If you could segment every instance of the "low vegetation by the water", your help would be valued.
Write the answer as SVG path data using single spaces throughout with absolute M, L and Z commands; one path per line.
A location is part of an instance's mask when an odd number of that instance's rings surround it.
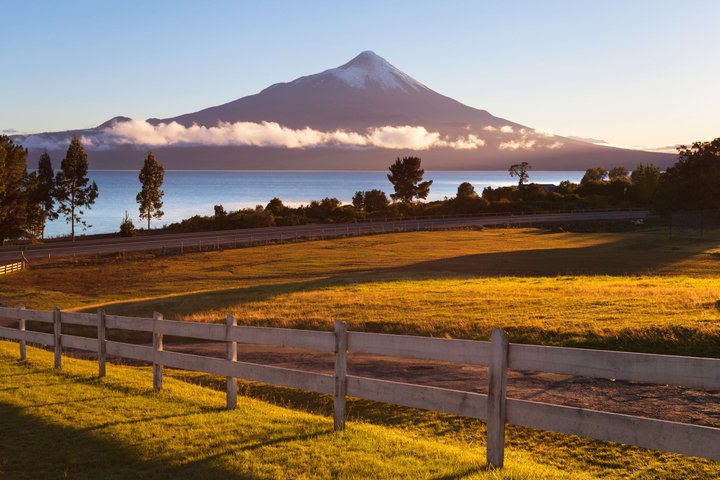
M 197 385 L 199 375 L 168 370 L 162 393 L 153 393 L 151 368 L 109 365 L 107 378 L 96 379 L 96 362 L 66 358 L 61 371 L 52 369 L 52 353 L 29 347 L 27 362 L 17 362 L 17 344 L 0 341 L 0 375 L 4 380 L 0 395 L 0 452 L 0 476 L 7 478 L 209 478 L 478 478 L 498 479 L 670 478 L 704 479 L 719 476 L 718 465 L 704 460 L 517 428 L 509 428 L 505 468 L 501 471 L 486 469 L 482 422 L 429 412 L 357 401 L 350 403 L 351 418 L 345 433 L 333 433 L 331 416 L 280 407 L 241 395 L 236 411 L 225 411 L 224 392 Z M 330 404 L 331 399 L 316 395 L 315 402 Z M 241 389 L 250 388 L 252 384 L 242 383 Z
M 27 272 L 0 280 L 0 301 L 9 306 L 20 301 L 33 308 L 94 309 L 102 305 L 111 313 L 148 316 L 156 309 L 169 318 L 220 323 L 229 312 L 236 315 L 240 323 L 330 330 L 335 319 L 347 321 L 351 329 L 479 339 L 487 339 L 492 328 L 505 327 L 513 341 L 692 355 L 718 356 L 720 349 L 720 259 L 718 246 L 712 243 L 669 239 L 666 230 L 653 230 L 619 233 L 555 233 L 531 229 L 502 229 L 498 230 L 406 233 L 343 239 L 268 246 L 160 258 L 141 256 L 126 259 L 82 259 L 77 263 L 35 265 Z

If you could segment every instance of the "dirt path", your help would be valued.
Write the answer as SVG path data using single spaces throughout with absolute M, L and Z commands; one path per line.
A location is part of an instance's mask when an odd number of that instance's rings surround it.
M 715 427 L 720 427 L 720 391 L 711 392 L 675 386 L 635 383 L 535 372 L 510 371 L 508 379 L 508 397 L 550 403 Z M 487 368 L 453 363 L 349 353 L 348 374 L 353 375 L 481 393 L 487 393 Z M 305 350 L 246 344 L 238 344 L 238 360 L 248 362 L 332 374 L 334 365 L 334 354 Z M 165 350 L 225 358 L 225 345 L 221 343 L 165 343 Z M 77 351 L 68 354 L 83 358 L 96 358 L 95 354 Z M 138 364 L 128 359 L 108 359 L 123 364 Z
M 508 397 L 620 413 L 709 426 L 720 427 L 720 392 L 710 392 L 675 386 L 644 384 L 535 372 L 510 371 L 508 381 Z M 481 393 L 487 393 L 487 368 L 449 363 L 350 353 L 348 363 L 348 374 Z M 249 362 L 326 373 L 333 372 L 334 355 L 303 350 L 279 348 L 254 345 L 238 344 L 238 361 Z M 196 343 L 192 344 L 166 344 L 166 350 L 225 358 L 225 346 L 217 343 Z

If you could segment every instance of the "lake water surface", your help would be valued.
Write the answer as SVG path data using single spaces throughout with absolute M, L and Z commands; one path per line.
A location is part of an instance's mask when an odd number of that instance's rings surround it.
M 265 205 L 274 197 L 278 197 L 287 205 L 295 206 L 326 197 L 335 197 L 348 204 L 357 190 L 380 189 L 390 194 L 393 190 L 385 171 L 367 172 L 325 171 L 166 171 L 163 189 L 165 193 L 163 210 L 165 214 L 161 221 L 153 220 L 155 225 L 169 224 L 197 214 L 212 215 L 214 205 L 221 204 L 228 210 Z M 97 170 L 89 172 L 90 178 L 98 184 L 99 197 L 85 218 L 91 227 L 86 230 L 86 234 L 117 232 L 126 210 L 137 226 L 143 225 L 139 219 L 135 197 L 140 188 L 137 171 Z M 438 200 L 455 195 L 459 184 L 466 181 L 472 183 L 479 194 L 485 186 L 501 186 L 515 184 L 517 180 L 510 177 L 506 171 L 426 171 L 425 179 L 433 181 L 428 200 Z M 531 182 L 556 184 L 563 180 L 580 181 L 584 172 L 572 171 L 533 171 L 530 175 Z M 68 235 L 71 229 L 64 219 L 59 219 L 47 225 L 46 236 Z

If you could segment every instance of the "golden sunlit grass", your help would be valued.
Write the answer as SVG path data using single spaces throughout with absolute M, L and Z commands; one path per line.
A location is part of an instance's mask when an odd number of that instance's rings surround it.
M 109 313 L 148 316 L 156 309 L 168 318 L 216 322 L 233 312 L 243 324 L 329 329 L 336 318 L 350 323 L 350 329 L 480 339 L 486 339 L 492 327 L 506 328 L 513 341 L 720 357 L 720 253 L 714 243 L 670 240 L 662 230 L 627 233 L 552 233 L 529 229 L 501 230 L 406 233 L 269 246 L 159 258 L 148 255 L 80 260 L 76 263 L 33 264 L 32 270 L 0 279 L 0 302 L 9 306 L 23 301 L 29 308 L 89 309 L 104 306 Z M 330 432 L 329 398 L 297 391 L 243 383 L 244 393 L 304 411 L 288 410 L 243 397 L 238 412 L 222 412 L 222 378 L 168 370 L 167 390 L 158 395 L 150 392 L 151 374 L 146 368 L 109 366 L 110 378 L 94 381 L 96 365 L 68 358 L 63 374 L 49 370 L 50 355 L 33 349 L 28 366 L 11 361 L 17 347 L 0 342 L 0 410 L 1 476 L 37 478 L 62 476 L 68 461 L 74 465 L 67 476 L 121 478 L 139 472 L 147 478 L 248 477 L 277 478 L 315 477 L 438 478 L 713 478 L 720 476 L 717 464 L 681 456 L 518 428 L 509 428 L 507 467 L 502 473 L 485 471 L 482 422 L 357 400 L 349 402 L 350 430 L 342 436 Z
M 32 308 L 92 309 L 103 304 L 112 313 L 148 316 L 156 309 L 169 318 L 214 322 L 223 320 L 228 313 L 235 314 L 241 323 L 319 329 L 330 329 L 336 318 L 350 323 L 350 329 L 480 339 L 487 338 L 492 327 L 506 328 L 514 341 L 709 356 L 720 356 L 720 258 L 718 246 L 709 242 L 673 241 L 662 231 L 623 233 L 551 233 L 530 229 L 406 233 L 280 245 L 162 258 L 140 256 L 124 261 L 116 259 L 86 259 L 78 263 L 36 265 L 29 272 L 1 279 L 0 301 L 6 304 L 21 302 Z
M 29 347 L 27 362 L 17 362 L 17 344 L 0 341 L 0 375 L 4 382 L 0 394 L 0 478 L 151 478 L 155 479 L 236 478 L 398 478 L 539 479 L 634 478 L 638 479 L 673 478 L 702 479 L 720 476 L 718 463 L 642 449 L 515 428 L 509 430 L 504 470 L 487 470 L 482 422 L 358 400 L 350 403 L 351 418 L 345 433 L 333 433 L 331 416 L 294 410 L 241 396 L 236 411 L 225 411 L 224 393 L 189 382 L 183 377 L 200 375 L 168 370 L 161 393 L 153 393 L 151 368 L 109 365 L 107 378 L 96 379 L 97 363 L 66 357 L 61 372 L 52 368 L 52 353 Z M 316 403 L 328 405 L 332 401 L 325 396 L 314 396 Z

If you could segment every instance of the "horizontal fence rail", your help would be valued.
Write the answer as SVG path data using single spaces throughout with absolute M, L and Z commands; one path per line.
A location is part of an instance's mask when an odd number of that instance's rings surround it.
M 0 327 L 0 338 L 20 342 L 20 359 L 26 359 L 26 342 L 52 347 L 55 352 L 55 367 L 61 367 L 62 350 L 69 348 L 97 353 L 100 377 L 105 376 L 105 357 L 109 355 L 153 364 L 155 389 L 162 389 L 162 372 L 165 367 L 202 372 L 227 377 L 227 408 L 235 408 L 238 378 L 334 396 L 334 421 L 336 430 L 345 426 L 345 400 L 347 396 L 487 420 L 487 462 L 494 467 L 503 466 L 505 425 L 510 424 L 707 458 L 720 462 L 720 428 L 702 426 L 510 398 L 506 396 L 508 370 L 538 371 L 624 381 L 674 385 L 709 390 L 720 390 L 720 359 L 511 344 L 502 330 L 494 330 L 490 342 L 357 332 L 348 332 L 343 322 L 336 322 L 335 332 L 241 326 L 229 315 L 226 324 L 214 324 L 166 320 L 159 314 L 145 318 L 90 313 L 32 310 L 0 307 L 0 317 L 18 320 L 18 328 Z M 347 374 L 347 352 L 391 356 L 485 366 L 490 368 L 488 394 L 484 394 L 356 376 Z M 335 372 L 328 374 L 237 361 L 237 343 L 268 345 L 312 350 L 335 354 Z M 226 343 L 227 359 L 163 350 L 163 337 L 167 336 Z M 152 333 L 152 346 L 106 340 L 106 329 Z M 62 333 L 62 325 L 74 325 L 98 329 L 96 338 Z M 53 333 L 26 330 L 27 320 L 52 325 Z
M 3 275 L 21 271 L 25 269 L 25 262 L 15 262 L 7 264 L 4 265 L 0 265 L 0 275 Z

